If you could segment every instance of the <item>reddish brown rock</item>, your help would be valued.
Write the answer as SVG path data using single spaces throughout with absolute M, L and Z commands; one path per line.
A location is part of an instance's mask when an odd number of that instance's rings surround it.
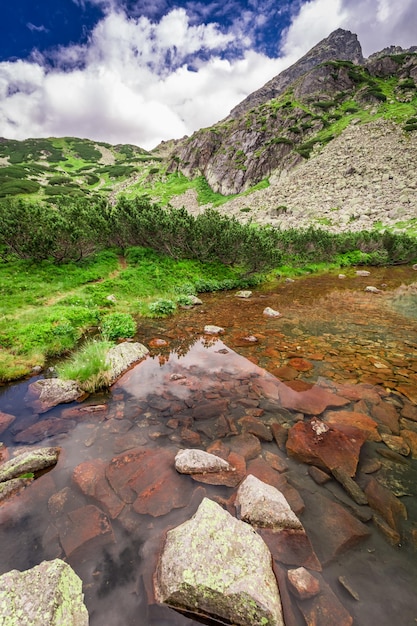
M 395 452 L 404 456 L 408 456 L 410 453 L 410 448 L 408 444 L 404 441 L 403 437 L 385 434 L 382 434 L 382 439 L 387 446 L 389 448 Z
M 16 418 L 15 416 L 7 413 L 0 411 L 0 435 L 13 423 Z
M 279 398 L 283 408 L 311 415 L 318 415 L 328 408 L 335 408 L 343 406 L 349 403 L 348 399 L 342 397 L 332 393 L 316 385 L 310 389 L 304 391 L 298 392 L 291 389 L 285 384 L 281 384 L 279 388 Z
M 200 446 L 202 442 L 201 443 L 201 438 L 200 434 L 195 432 L 190 429 L 185 427 L 181 429 L 180 434 L 181 439 L 184 444 L 192 446 Z
M 192 488 L 185 477 L 179 475 L 174 469 L 174 459 L 176 450 L 164 449 L 147 449 L 139 448 L 114 457 L 108 465 L 105 473 L 110 484 L 120 499 L 127 503 L 133 503 L 133 509 L 138 513 L 151 515 L 155 517 L 164 515 L 175 508 L 180 508 L 187 505 L 192 495 Z
M 342 605 L 337 597 L 322 578 L 320 584 L 321 593 L 313 598 L 297 602 L 300 609 L 304 617 L 307 626 L 352 626 L 354 620 L 345 607 Z
M 285 428 L 282 424 L 278 423 L 271 424 L 271 429 L 275 440 L 280 450 L 285 451 L 286 449 L 286 441 L 287 443 L 289 429 Z
M 217 399 L 209 402 L 201 403 L 194 407 L 193 412 L 193 416 L 195 420 L 204 420 L 213 418 L 218 416 L 227 411 L 228 403 L 227 399 Z
M 169 342 L 163 339 L 159 338 L 154 338 L 149 341 L 148 345 L 153 348 L 169 346 Z
M 258 438 L 252 434 L 248 433 L 244 433 L 230 438 L 227 443 L 232 451 L 239 455 L 244 457 L 246 461 L 250 460 L 255 458 L 261 454 L 262 450 L 260 442 Z
M 297 379 L 298 380 L 288 381 L 285 382 L 286 386 L 287 386 L 293 390 L 299 392 L 303 392 L 313 388 L 315 386 L 311 383 L 309 383 L 305 381 Z
M 371 415 L 375 420 L 388 427 L 393 434 L 398 435 L 399 433 L 399 416 L 396 408 L 390 403 L 381 401 L 380 404 L 371 407 Z
M 41 420 L 31 426 L 20 432 L 14 437 L 14 442 L 19 443 L 32 444 L 40 442 L 49 437 L 68 432 L 74 425 L 74 422 L 57 418 L 51 418 L 47 419 Z
M 405 400 L 404 405 L 401 411 L 401 416 L 404 418 L 417 422 L 417 406 L 412 405 L 409 401 Z
M 380 396 L 374 386 L 369 384 L 360 384 L 354 385 L 333 383 L 336 390 L 338 394 L 352 401 L 356 401 L 365 400 L 373 404 L 378 404 L 381 400 Z
M 318 435 L 313 426 L 318 422 L 314 419 L 308 422 L 299 422 L 290 429 L 287 444 L 287 452 L 302 462 L 317 466 L 325 470 L 331 470 L 338 467 L 343 469 L 351 478 L 355 474 L 359 458 L 360 450 L 366 438 L 366 434 L 362 431 L 352 427 L 345 427 L 344 431 L 330 426 L 326 432 Z
M 289 366 L 300 372 L 305 372 L 310 370 L 314 367 L 312 363 L 303 358 L 299 357 L 296 357 L 289 360 Z
M 272 372 L 274 376 L 281 380 L 286 381 L 294 380 L 298 375 L 298 373 L 296 369 L 288 365 L 283 366 L 278 368 L 275 368 Z
M 83 462 L 76 467 L 73 472 L 72 478 L 74 482 L 84 494 L 95 499 L 101 508 L 113 519 L 117 517 L 124 508 L 125 504 L 115 493 L 108 482 L 105 475 L 106 462 L 100 459 Z
M 410 449 L 411 453 L 413 459 L 417 459 L 417 433 L 413 431 L 409 430 L 402 430 L 401 435 L 403 439 L 408 445 Z
M 227 436 L 230 432 L 230 426 L 228 421 L 224 415 L 218 416 L 218 418 L 197 422 L 195 426 L 197 431 L 200 432 L 210 439 L 214 439 L 221 438 Z
M 274 559 L 278 562 L 286 565 L 295 566 L 303 566 L 316 571 L 321 571 L 321 565 L 307 535 L 304 530 L 298 530 L 288 529 L 277 531 L 262 528 L 258 530 L 268 547 Z
M 69 513 L 66 525 L 60 528 L 60 541 L 67 557 L 71 556 L 80 549 L 84 551 L 88 549 L 93 544 L 95 548 L 115 541 L 111 525 L 106 515 L 92 504 L 87 506 L 77 509 Z
M 288 466 L 284 459 L 277 455 L 268 451 L 264 451 L 263 453 L 265 460 L 271 467 L 273 469 L 281 473 L 282 473 L 288 470 Z
M 273 560 L 273 570 L 278 582 L 278 586 L 280 594 L 284 619 L 285 626 L 298 626 L 303 622 L 303 618 L 293 598 L 288 589 L 288 584 L 287 571 L 284 567 L 279 565 L 277 561 Z
M 368 537 L 370 533 L 367 527 L 346 510 L 345 508 L 326 497 L 319 491 L 312 493 L 304 490 L 302 494 L 309 516 L 303 522 L 304 526 L 316 553 L 322 565 L 326 565 Z
M 374 514 L 373 519 L 375 525 L 378 530 L 384 535 L 386 540 L 393 546 L 398 546 L 401 541 L 401 537 L 400 533 L 393 529 L 382 517 L 377 514 Z
M 288 580 L 290 584 L 290 589 L 296 597 L 302 600 L 314 597 L 320 592 L 320 581 L 303 567 L 300 567 L 296 569 L 292 569 L 288 571 Z
M 255 435 L 259 439 L 263 441 L 272 441 L 273 437 L 270 428 L 266 425 L 259 419 L 249 416 L 247 416 L 240 419 L 239 423 L 241 426 L 243 431 Z
M 377 423 L 371 418 L 368 415 L 354 411 L 349 411 L 342 410 L 338 411 L 329 411 L 325 413 L 324 420 L 327 423 L 333 425 L 347 425 L 352 426 L 360 430 L 365 432 L 367 440 L 377 442 L 381 440 L 381 436 L 377 429 Z
M 317 484 L 322 485 L 333 479 L 330 475 L 325 472 L 314 466 L 312 466 L 308 468 L 308 472 L 309 474 Z
M 365 491 L 370 507 L 379 514 L 389 525 L 393 529 L 397 532 L 400 532 L 400 523 L 402 519 L 407 520 L 407 511 L 405 506 L 394 494 L 371 477 L 366 486 Z
M 213 485 L 221 485 L 229 487 L 235 487 L 242 481 L 246 474 L 246 463 L 244 457 L 232 452 L 231 451 L 226 460 L 232 466 L 233 470 L 225 472 L 226 471 L 196 474 L 192 474 L 191 477 L 195 481 Z

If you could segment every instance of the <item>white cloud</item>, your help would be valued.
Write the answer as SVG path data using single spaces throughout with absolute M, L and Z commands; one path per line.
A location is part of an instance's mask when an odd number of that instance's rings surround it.
M 239 60 L 231 61 L 220 59 L 218 51 L 235 42 L 235 34 L 222 32 L 216 24 L 191 26 L 184 9 L 176 9 L 164 16 L 157 24 L 144 17 L 129 18 L 122 12 L 111 12 L 97 25 L 86 46 L 73 46 L 56 50 L 53 59 L 54 69 L 48 68 L 38 53 L 31 62 L 0 63 L 0 135 L 18 139 L 36 136 L 76 135 L 116 143 L 128 141 L 150 149 L 163 139 L 179 137 L 216 122 L 227 114 L 239 101 L 282 69 L 282 61 L 271 59 L 248 49 Z M 202 51 L 210 53 L 207 61 L 198 61 L 193 55 Z M 194 57 L 194 70 L 188 67 L 187 60 Z
M 192 24 L 185 9 L 173 9 L 157 23 L 143 16 L 128 16 L 120 9 L 112 9 L 112 0 L 85 0 L 105 5 L 108 11 L 92 32 L 87 44 L 58 48 L 47 59 L 35 50 L 30 61 L 0 62 L 0 136 L 19 139 L 40 136 L 82 136 L 114 143 L 131 142 L 150 149 L 163 139 L 180 137 L 224 118 L 234 106 L 296 60 L 335 28 L 342 27 L 357 33 L 366 55 L 391 44 L 409 46 L 417 43 L 413 26 L 417 21 L 417 3 L 413 0 L 403 0 L 395 5 L 387 0 L 313 0 L 299 3 L 299 8 L 284 36 L 281 58 L 273 59 L 254 51 L 250 40 L 252 15 L 249 10 L 242 11 L 227 32 L 215 24 Z M 224 50 L 241 52 L 225 59 Z M 274 0 L 264 0 L 263 6 L 275 5 Z M 72 0 L 82 5 L 84 0 Z

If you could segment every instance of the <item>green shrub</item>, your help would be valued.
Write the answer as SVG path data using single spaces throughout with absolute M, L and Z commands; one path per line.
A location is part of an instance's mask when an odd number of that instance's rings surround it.
M 189 306 L 193 304 L 193 300 L 191 296 L 186 294 L 182 294 L 177 297 L 177 304 L 181 306 Z
M 130 338 L 136 333 L 136 322 L 130 314 L 120 313 L 110 313 L 103 318 L 100 326 L 103 337 L 107 340 L 115 340 L 119 338 Z
M 152 315 L 159 317 L 165 317 L 173 314 L 176 309 L 176 305 L 174 301 L 169 299 L 159 299 L 149 304 L 149 310 Z

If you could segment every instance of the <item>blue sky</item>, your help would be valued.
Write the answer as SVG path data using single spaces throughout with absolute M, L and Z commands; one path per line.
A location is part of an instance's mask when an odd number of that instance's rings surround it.
M 417 3 L 413 0 L 281 0 L 220 0 L 175 2 L 170 0 L 16 0 L 3 6 L 0 28 L 0 136 L 18 139 L 29 137 L 74 135 L 114 143 L 134 143 L 150 149 L 163 140 L 177 138 L 222 119 L 241 100 L 291 64 L 336 28 L 341 27 L 357 33 L 366 56 L 391 44 L 406 46 L 417 45 Z

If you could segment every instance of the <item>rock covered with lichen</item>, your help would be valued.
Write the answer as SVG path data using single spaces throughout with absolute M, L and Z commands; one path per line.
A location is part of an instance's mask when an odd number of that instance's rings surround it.
M 88 613 L 83 601 L 82 582 L 69 565 L 58 558 L 52 561 L 45 561 L 29 570 L 22 572 L 13 570 L 0 576 L 0 623 L 9 626 L 88 626 L 89 621 Z
M 273 571 L 271 554 L 261 537 L 247 524 L 236 519 L 216 503 L 205 498 L 192 518 L 169 532 L 160 558 L 154 580 L 156 601 L 184 610 L 198 611 L 216 619 L 225 620 L 240 626 L 284 626 L 279 591 Z

